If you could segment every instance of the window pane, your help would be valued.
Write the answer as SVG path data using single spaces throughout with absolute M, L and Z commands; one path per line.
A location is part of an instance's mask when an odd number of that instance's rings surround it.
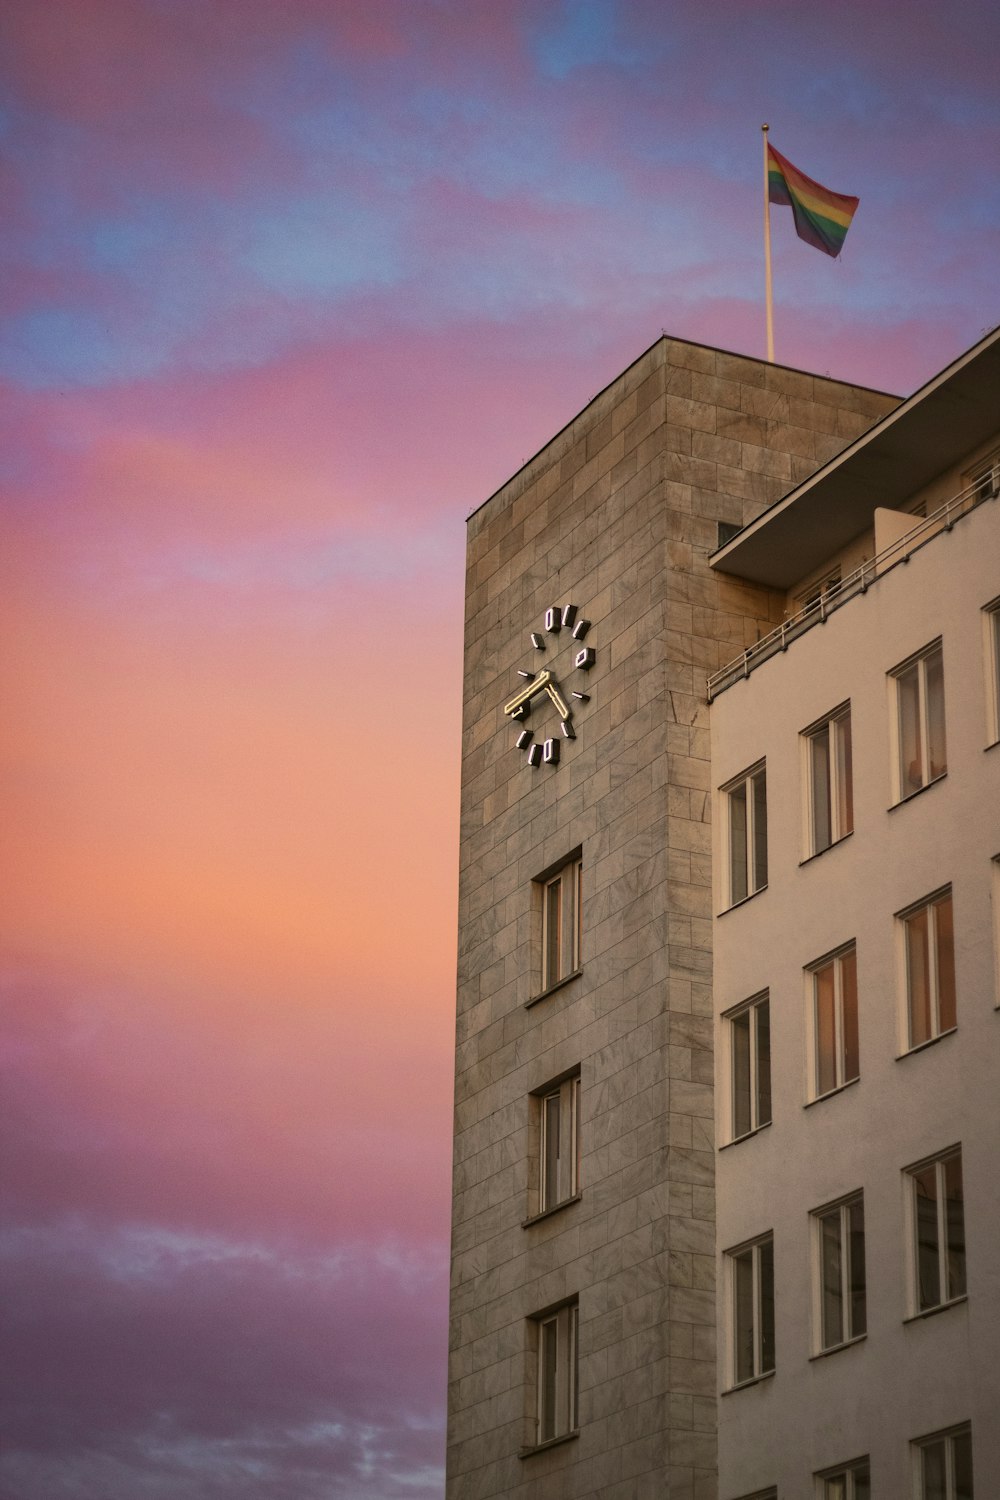
M 919 723 L 919 699 L 918 664 L 914 664 L 896 678 L 898 710 L 900 796 L 905 796 L 925 785 Z
M 945 718 L 942 649 L 938 648 L 924 659 L 926 675 L 926 694 L 928 725 L 928 742 L 930 765 L 930 780 L 946 772 Z
M 839 960 L 841 984 L 843 1059 L 843 1082 L 858 1078 L 860 1073 L 859 1060 L 857 983 L 856 952 L 853 948 L 843 954 Z
M 761 1332 L 760 1338 L 761 1358 L 761 1373 L 775 1369 L 774 1304 L 773 1242 L 767 1239 L 758 1246 L 760 1286 Z
M 580 1095 L 581 1081 L 579 1076 L 571 1081 L 571 1134 L 573 1163 L 570 1193 L 575 1194 L 579 1189 L 580 1175 L 580 1136 L 579 1121 Z
M 734 1343 L 736 1380 L 740 1381 L 752 1378 L 755 1373 L 754 1364 L 753 1303 L 753 1250 L 748 1250 L 733 1258 L 735 1315 Z
M 939 1014 L 939 1029 L 944 1032 L 956 1026 L 956 1005 L 952 898 L 948 896 L 934 904 L 934 914 L 936 925 L 937 967 Z
M 921 1310 L 938 1305 L 941 1301 L 939 1263 L 936 1167 L 933 1163 L 913 1174 L 916 1236 L 917 1240 L 917 1271 L 919 1306 Z
M 866 1464 L 856 1470 L 854 1476 L 854 1500 L 870 1500 L 870 1467 Z
M 754 1007 L 756 1019 L 757 1071 L 757 1126 L 771 1122 L 771 1081 L 769 1027 L 769 1001 L 763 1000 Z
M 954 1434 L 952 1438 L 955 1486 L 955 1500 L 973 1500 L 971 1432 L 966 1431 Z
M 560 1171 L 560 1094 L 556 1093 L 545 1098 L 543 1127 L 544 1145 L 542 1212 L 559 1201 L 560 1193 L 559 1175 Z
M 732 904 L 748 896 L 747 881 L 747 789 L 745 781 L 729 793 L 731 887 L 730 897 Z
M 819 1096 L 835 1088 L 837 1083 L 834 967 L 832 963 L 815 972 L 814 981 L 816 1016 L 816 1091 Z
M 824 1500 L 847 1500 L 847 1481 L 845 1473 L 825 1479 L 823 1494 Z
M 754 872 L 754 891 L 762 888 L 768 883 L 767 849 L 766 773 L 762 770 L 753 777 Z
M 543 1442 L 556 1436 L 556 1420 L 557 1349 L 558 1339 L 557 1322 L 554 1317 L 542 1323 L 540 1333 L 541 1342 L 540 1353 L 540 1401 L 539 1440 Z
M 546 964 L 545 985 L 549 987 L 557 982 L 562 975 L 561 966 L 562 885 L 561 879 L 557 878 L 549 883 L 546 888 L 545 934 Z
M 945 1197 L 945 1207 L 947 1231 L 947 1297 L 952 1298 L 965 1295 L 966 1283 L 963 1188 L 961 1155 L 955 1155 L 944 1161 Z
M 835 722 L 834 729 L 836 749 L 836 790 L 837 796 L 838 834 L 841 838 L 853 830 L 853 776 L 851 718 L 849 713 Z
M 836 1210 L 820 1218 L 822 1294 L 822 1346 L 826 1349 L 843 1341 L 843 1313 L 840 1214 L 840 1209 Z
M 859 1199 L 850 1204 L 847 1211 L 849 1242 L 850 1297 L 850 1320 L 848 1332 L 851 1337 L 858 1337 L 866 1332 L 866 1278 L 864 1216 L 863 1200 Z
M 569 1309 L 569 1354 L 571 1378 L 570 1383 L 570 1407 L 568 1417 L 568 1427 L 571 1431 L 579 1426 L 579 1348 L 578 1341 L 579 1319 L 579 1307 L 574 1304 Z
M 945 1440 L 940 1440 L 922 1446 L 921 1454 L 922 1462 L 922 1500 L 950 1500 L 947 1494 Z
M 831 792 L 829 726 L 824 724 L 824 728 L 811 737 L 812 803 L 814 852 L 819 852 L 827 848 L 832 841 L 831 814 Z
M 929 1039 L 931 1035 L 931 1004 L 929 970 L 928 910 L 925 906 L 905 920 L 910 1047 L 915 1046 Z
M 733 1136 L 738 1137 L 745 1134 L 751 1129 L 750 1090 L 750 1011 L 746 1010 L 731 1019 L 733 1067 Z

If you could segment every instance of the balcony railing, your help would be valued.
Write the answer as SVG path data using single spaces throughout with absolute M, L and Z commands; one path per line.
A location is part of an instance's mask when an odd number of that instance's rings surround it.
M 797 613 L 789 617 L 707 680 L 707 694 L 709 702 L 734 683 L 748 677 L 755 668 L 771 657 L 788 649 L 791 642 L 826 619 L 855 596 L 865 593 L 874 581 L 895 566 L 907 562 L 912 554 L 941 531 L 950 531 L 956 521 L 986 501 L 1000 496 L 1000 461 L 926 517 L 919 518 L 909 531 L 861 565 L 841 581 Z

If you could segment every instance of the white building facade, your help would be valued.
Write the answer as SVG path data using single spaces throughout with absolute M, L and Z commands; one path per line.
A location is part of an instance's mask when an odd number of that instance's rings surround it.
M 1000 1495 L 1000 717 L 1000 346 L 994 333 L 716 552 L 715 569 L 783 594 L 786 622 L 713 678 L 711 711 L 716 1075 L 719 1458 L 720 1500 L 868 1500 L 869 1496 L 962 1500 Z

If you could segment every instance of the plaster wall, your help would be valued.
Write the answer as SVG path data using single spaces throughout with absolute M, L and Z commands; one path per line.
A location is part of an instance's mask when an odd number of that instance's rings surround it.
M 977 1496 L 993 1494 L 1000 1465 L 996 1403 L 1000 1380 L 1000 1020 L 995 983 L 996 857 L 1000 852 L 1000 747 L 989 744 L 982 608 L 1000 593 L 1000 501 L 984 503 L 859 595 L 716 699 L 712 708 L 712 775 L 715 788 L 764 757 L 767 763 L 769 884 L 745 903 L 725 912 L 725 851 L 720 816 L 714 838 L 714 930 L 718 1153 L 717 1194 L 719 1265 L 726 1249 L 773 1230 L 776 1310 L 775 1375 L 720 1397 L 720 1497 L 727 1500 L 774 1484 L 783 1500 L 812 1500 L 815 1470 L 870 1453 L 873 1495 L 911 1494 L 911 1439 L 971 1419 Z M 913 1320 L 903 1168 L 960 1142 L 962 1147 L 969 1300 Z M 809 1212 L 860 1188 L 865 1194 L 868 1330 L 862 1341 L 815 1358 Z M 949 882 L 954 901 L 958 1030 L 906 1055 L 900 934 L 893 914 Z M 944 778 L 894 807 L 891 669 L 939 635 L 943 641 L 948 770 Z M 807 1068 L 808 964 L 852 938 L 857 942 L 861 1079 L 810 1105 Z M 853 731 L 854 833 L 808 860 L 801 731 L 849 698 Z M 722 1012 L 766 987 L 770 991 L 773 1124 L 728 1146 L 728 1039 Z M 732 1385 L 731 1353 L 721 1339 L 717 1374 L 720 1393 Z M 719 1280 L 719 1324 L 731 1327 L 727 1276 Z

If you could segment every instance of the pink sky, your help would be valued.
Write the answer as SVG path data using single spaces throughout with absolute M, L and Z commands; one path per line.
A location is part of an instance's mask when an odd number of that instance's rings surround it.
M 0 278 L 3 514 L 0 603 L 6 899 L 2 908 L 4 1411 L 0 1487 L 11 1500 L 427 1500 L 442 1493 L 464 518 L 661 331 L 762 355 L 759 122 L 801 170 L 862 203 L 838 263 L 798 243 L 783 210 L 774 213 L 777 357 L 784 362 L 906 394 L 995 322 L 1000 226 L 997 12 L 989 3 L 888 5 L 608 0 L 6 0 L 0 19 L 4 276 Z

